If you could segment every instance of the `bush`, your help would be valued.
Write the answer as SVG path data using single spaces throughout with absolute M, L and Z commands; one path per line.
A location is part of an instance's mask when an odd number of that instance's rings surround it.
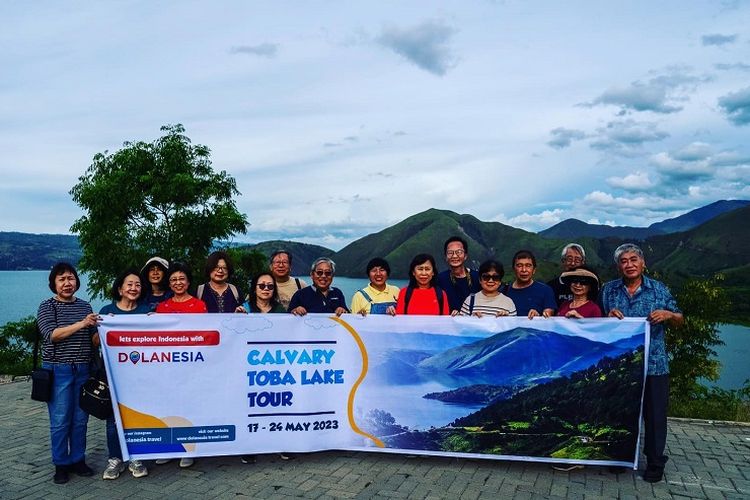
M 14 376 L 31 374 L 32 366 L 34 342 L 36 335 L 36 319 L 32 315 L 16 322 L 9 322 L 5 324 L 0 332 L 0 374 L 14 375 Z

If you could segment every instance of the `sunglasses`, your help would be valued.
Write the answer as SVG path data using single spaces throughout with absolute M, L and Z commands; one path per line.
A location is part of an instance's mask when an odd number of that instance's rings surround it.
M 572 286 L 572 284 L 587 285 L 591 286 L 592 282 L 590 280 L 582 279 L 573 279 L 569 280 L 569 282 Z
M 274 290 L 275 286 L 274 284 L 270 283 L 269 284 L 263 283 L 258 283 L 257 286 L 260 290 Z
M 502 276 L 498 274 L 494 274 L 484 273 L 479 277 L 484 281 L 490 281 L 499 282 L 502 278 Z
M 319 277 L 323 277 L 324 276 L 329 277 L 333 275 L 332 271 L 328 271 L 316 270 L 315 273 L 315 275 Z

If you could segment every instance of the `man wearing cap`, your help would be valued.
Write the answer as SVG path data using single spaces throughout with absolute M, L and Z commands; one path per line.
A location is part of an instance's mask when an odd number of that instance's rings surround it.
M 667 425 L 667 410 L 669 394 L 668 356 L 666 352 L 664 323 L 679 326 L 684 322 L 684 318 L 668 288 L 665 284 L 644 275 L 645 261 L 642 250 L 636 245 L 628 243 L 618 246 L 614 253 L 614 261 L 622 278 L 604 284 L 600 293 L 600 299 L 603 311 L 606 315 L 620 319 L 627 317 L 645 317 L 650 323 L 650 342 L 647 373 L 643 400 L 644 436 L 644 453 L 647 458 L 647 467 L 643 477 L 647 482 L 657 482 L 662 481 L 665 463 L 669 459 L 664 453 L 666 441 Z
M 465 266 L 468 256 L 468 244 L 462 237 L 452 236 L 444 242 L 444 256 L 449 269 L 438 274 L 437 281 L 440 288 L 446 292 L 452 316 L 458 314 L 465 300 L 470 294 L 478 292 L 481 288 L 478 272 Z
M 330 258 L 320 257 L 313 262 L 310 275 L 313 282 L 311 286 L 300 289 L 291 298 L 288 311 L 297 316 L 303 316 L 309 313 L 333 313 L 338 316 L 349 311 L 342 293 L 339 289 L 331 286 L 335 273 L 335 264 Z
M 562 249 L 561 256 L 561 265 L 563 273 L 585 264 L 586 260 L 585 251 L 583 247 L 576 243 L 569 243 Z M 561 282 L 560 278 L 556 277 L 546 283 L 553 289 L 558 308 L 565 301 L 572 300 L 573 296 L 569 287 Z
M 139 303 L 147 305 L 151 311 L 155 311 L 157 305 L 161 302 L 171 297 L 173 294 L 169 287 L 167 275 L 167 271 L 169 267 L 169 262 L 165 259 L 158 256 L 154 256 L 147 261 L 141 269 L 140 275 L 143 291 Z
M 275 280 L 280 302 L 284 308 L 288 310 L 291 297 L 299 290 L 307 286 L 304 280 L 297 278 L 291 278 L 290 274 L 292 267 L 292 254 L 284 248 L 271 253 L 269 269 Z
M 388 314 L 395 315 L 395 307 L 399 292 L 399 288 L 386 283 L 390 273 L 390 267 L 387 261 L 379 256 L 370 260 L 366 267 L 366 272 L 370 280 L 370 282 L 368 286 L 355 292 L 351 301 L 351 310 L 356 314 L 366 315 L 369 314 Z

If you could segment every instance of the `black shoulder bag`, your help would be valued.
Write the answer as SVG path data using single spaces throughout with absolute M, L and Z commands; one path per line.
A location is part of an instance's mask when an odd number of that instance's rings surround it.
M 92 364 L 92 370 L 89 379 L 82 385 L 79 400 L 79 405 L 82 410 L 88 414 L 102 420 L 105 420 L 113 415 L 112 401 L 102 357 L 97 353 L 95 356 L 95 360 Z
M 34 347 L 32 371 L 31 373 L 32 385 L 31 399 L 42 402 L 49 402 L 52 398 L 53 376 L 53 370 L 40 367 L 37 367 L 38 355 L 40 340 L 40 333 L 38 324 L 36 324 L 36 335 Z

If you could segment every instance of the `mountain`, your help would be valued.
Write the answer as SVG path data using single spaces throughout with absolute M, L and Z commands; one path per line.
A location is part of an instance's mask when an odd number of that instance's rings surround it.
M 77 237 L 69 235 L 51 234 L 34 234 L 14 232 L 0 232 L 0 270 L 50 269 L 57 261 L 67 261 L 75 265 L 80 259 L 82 254 Z
M 649 237 L 664 234 L 687 231 L 696 227 L 722 214 L 750 205 L 750 200 L 721 200 L 691 211 L 677 217 L 652 224 L 648 227 L 614 226 L 598 224 L 589 224 L 576 219 L 567 219 L 536 234 L 548 238 L 573 239 L 584 237 L 588 237 L 600 239 L 610 237 L 633 240 L 644 240 Z
M 310 269 L 313 262 L 320 257 L 324 257 L 333 258 L 335 252 L 327 248 L 321 246 L 297 242 L 277 240 L 271 240 L 255 244 L 238 246 L 242 249 L 256 250 L 262 253 L 268 258 L 275 251 L 283 249 L 290 252 L 292 259 L 292 274 L 299 276 L 306 276 L 310 274 Z M 337 275 L 339 273 L 337 268 Z

